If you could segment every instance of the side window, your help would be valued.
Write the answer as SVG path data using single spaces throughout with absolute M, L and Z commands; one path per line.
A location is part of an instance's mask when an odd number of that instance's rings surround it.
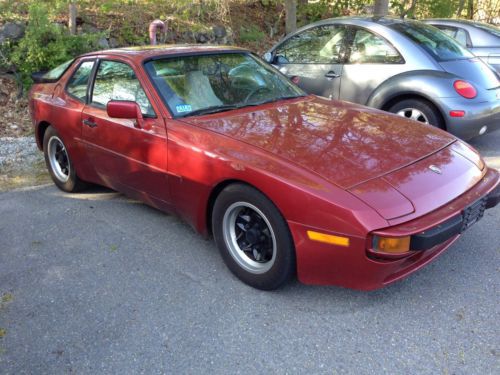
M 364 64 L 368 63 L 377 64 L 393 64 L 404 63 L 404 60 L 394 47 L 393 47 L 386 41 L 382 38 L 366 30 L 358 29 L 356 32 L 350 54 L 349 63 L 354 64 Z
M 346 30 L 344 26 L 338 26 L 331 25 L 327 26 L 322 26 L 307 30 L 293 37 L 287 41 L 277 49 L 276 54 L 280 62 L 301 64 L 314 63 L 330 64 L 333 63 L 341 63 L 345 54 L 345 40 Z
M 466 30 L 459 28 L 458 27 L 455 36 L 455 38 L 461 45 L 465 47 L 469 47 L 468 44 L 467 39 L 468 41 L 468 35 Z
M 453 38 L 455 38 L 456 33 L 457 29 L 453 27 L 448 26 L 434 25 L 432 25 L 438 28 L 442 31 L 447 35 Z
M 66 90 L 70 95 L 79 100 L 86 103 L 87 97 L 87 88 L 89 79 L 94 65 L 94 61 L 83 61 L 73 74 L 69 80 L 67 85 Z
M 95 79 L 92 96 L 92 104 L 102 107 L 105 107 L 110 100 L 120 100 L 133 101 L 137 103 L 141 109 L 143 115 L 150 116 L 154 116 L 155 114 L 153 109 L 132 68 L 127 64 L 115 61 L 105 61 L 100 62 Z

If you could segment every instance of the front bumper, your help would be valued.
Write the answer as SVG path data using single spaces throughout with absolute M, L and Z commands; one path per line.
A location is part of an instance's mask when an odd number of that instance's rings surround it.
M 461 98 L 451 98 L 441 99 L 440 106 L 445 118 L 446 128 L 449 132 L 464 140 L 467 140 L 475 137 L 495 130 L 500 128 L 500 95 L 500 89 L 490 91 L 487 101 L 477 102 Z M 465 110 L 465 117 L 450 117 L 449 112 L 456 110 Z
M 363 237 L 350 237 L 350 247 L 344 247 L 313 242 L 308 239 L 306 232 L 309 228 L 301 224 L 289 222 L 296 249 L 298 279 L 305 284 L 336 285 L 362 290 L 369 290 L 378 289 L 408 276 L 433 260 L 442 253 L 457 240 L 463 231 L 463 221 L 462 214 L 465 209 L 481 199 L 485 199 L 485 206 L 490 208 L 500 203 L 500 174 L 495 170 L 489 169 L 481 181 L 468 191 L 442 207 L 428 214 L 404 223 L 374 232 L 378 235 L 390 237 L 417 236 L 423 233 L 432 233 L 433 229 L 439 226 L 444 228 L 446 223 L 457 217 L 461 217 L 461 225 L 459 231 L 451 231 L 442 237 L 442 230 L 433 234 L 441 233 L 441 237 L 435 236 L 430 236 L 433 242 L 427 242 L 425 251 L 412 251 L 410 255 L 399 259 L 377 259 L 367 256 L 367 250 L 370 245 L 370 233 Z
M 497 188 L 486 196 L 478 200 L 464 209 L 462 213 L 451 218 L 443 223 L 423 232 L 411 236 L 410 248 L 415 251 L 425 251 L 446 241 L 453 237 L 462 233 L 482 218 L 485 210 L 496 206 L 500 201 L 500 184 Z

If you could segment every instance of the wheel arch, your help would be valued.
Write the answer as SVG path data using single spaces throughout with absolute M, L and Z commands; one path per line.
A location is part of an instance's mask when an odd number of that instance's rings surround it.
M 270 199 L 268 195 L 264 193 L 261 189 L 250 183 L 239 179 L 227 179 L 217 183 L 210 191 L 205 209 L 205 222 L 200 229 L 207 235 L 210 236 L 212 235 L 212 215 L 215 202 L 222 191 L 227 187 L 234 184 L 239 184 L 246 185 L 255 189 L 265 196 L 276 206 L 276 204 Z M 276 207 L 280 213 L 282 216 L 282 214 L 278 207 Z
M 37 125 L 35 131 L 35 136 L 37 145 L 40 150 L 43 151 L 43 141 L 47 128 L 52 125 L 49 122 L 45 121 L 40 121 Z
M 381 105 L 380 109 L 387 111 L 394 105 L 399 102 L 405 100 L 419 100 L 424 102 L 431 106 L 435 109 L 437 114 L 439 115 L 445 130 L 447 129 L 446 119 L 440 107 L 436 105 L 433 101 L 424 95 L 416 93 L 406 93 L 404 94 L 396 95 L 388 99 Z

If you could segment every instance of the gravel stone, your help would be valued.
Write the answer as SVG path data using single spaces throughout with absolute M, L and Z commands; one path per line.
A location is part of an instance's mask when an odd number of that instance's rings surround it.
M 13 137 L 0 137 L 0 170 L 13 165 L 17 163 L 22 164 L 31 164 L 41 160 L 42 156 L 41 152 L 38 149 L 34 137 L 21 137 L 17 138 Z

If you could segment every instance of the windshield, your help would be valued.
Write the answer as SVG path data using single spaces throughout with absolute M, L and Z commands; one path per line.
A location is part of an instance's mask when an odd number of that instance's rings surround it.
M 182 117 L 199 114 L 211 113 L 274 101 L 281 99 L 296 98 L 305 94 L 285 77 L 253 56 L 247 53 L 221 53 L 219 54 L 195 55 L 156 59 L 146 63 L 145 68 L 160 95 L 170 110 L 174 117 Z
M 439 62 L 463 59 L 474 58 L 473 54 L 463 47 L 457 42 L 443 32 L 436 28 L 419 22 L 406 21 L 406 22 L 392 24 L 390 27 L 409 38 L 424 49 L 427 52 L 436 60 Z

